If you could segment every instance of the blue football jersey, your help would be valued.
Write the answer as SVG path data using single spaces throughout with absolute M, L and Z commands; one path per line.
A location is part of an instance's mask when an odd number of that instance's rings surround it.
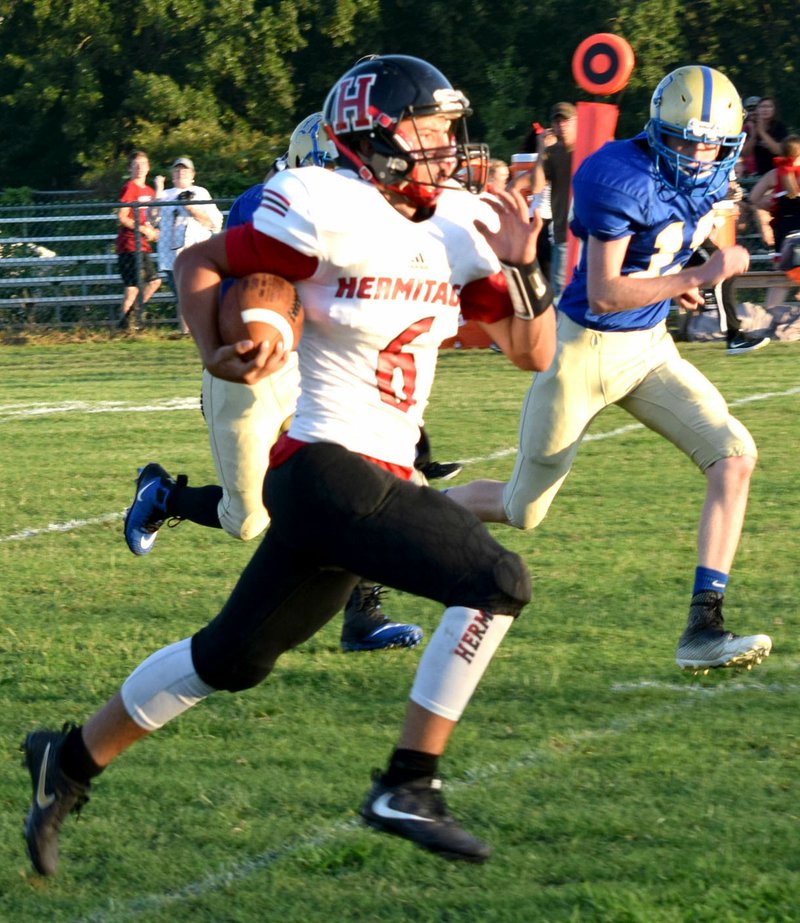
M 570 225 L 571 231 L 582 243 L 581 256 L 570 283 L 562 294 L 558 308 L 579 324 L 597 330 L 639 330 L 652 328 L 667 316 L 671 301 L 667 300 L 639 308 L 606 314 L 596 314 L 589 309 L 586 281 L 586 241 L 590 235 L 602 241 L 630 238 L 621 274 L 651 277 L 680 271 L 690 256 L 704 242 L 713 228 L 713 204 L 724 197 L 725 189 L 709 196 L 693 198 L 669 188 L 659 174 L 644 133 L 632 139 L 610 142 L 584 160 L 573 178 L 573 215 Z
M 246 223 L 252 220 L 253 215 L 261 203 L 263 195 L 263 182 L 252 186 L 239 196 L 232 205 L 226 223 L 226 227 L 234 227 L 238 225 Z

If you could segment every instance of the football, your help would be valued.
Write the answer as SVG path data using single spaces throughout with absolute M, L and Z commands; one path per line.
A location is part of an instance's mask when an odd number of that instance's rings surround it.
M 293 285 L 281 277 L 265 272 L 259 272 L 238 279 L 226 291 L 219 306 L 218 325 L 222 342 L 229 345 L 247 339 L 252 340 L 257 347 L 265 342 L 273 345 L 281 340 L 287 352 L 296 348 L 302 332 L 303 322 L 303 309 Z M 242 357 L 249 360 L 255 354 L 255 350 Z

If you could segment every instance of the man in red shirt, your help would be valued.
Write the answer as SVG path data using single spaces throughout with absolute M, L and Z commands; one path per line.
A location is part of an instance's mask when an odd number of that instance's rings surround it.
M 116 252 L 118 256 L 118 269 L 125 287 L 121 309 L 120 328 L 128 328 L 130 321 L 130 313 L 139 292 L 139 285 L 143 284 L 142 303 L 147 303 L 160 286 L 161 282 L 150 254 L 152 250 L 151 243 L 158 239 L 158 230 L 150 223 L 149 208 L 139 208 L 137 216 L 133 208 L 123 208 L 118 211 L 119 229 L 116 242 Z M 128 158 L 130 178 L 124 185 L 119 197 L 120 202 L 150 202 L 157 195 L 156 190 L 145 183 L 150 168 L 149 159 L 144 151 L 134 151 Z M 160 176 L 154 179 L 159 193 L 163 190 L 164 177 Z M 136 226 L 138 222 L 140 251 L 137 255 Z

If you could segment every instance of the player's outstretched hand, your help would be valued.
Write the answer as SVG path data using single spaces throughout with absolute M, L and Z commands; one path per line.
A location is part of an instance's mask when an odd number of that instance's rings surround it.
M 278 341 L 272 346 L 268 343 L 261 343 L 253 354 L 253 341 L 245 340 L 232 345 L 222 345 L 215 350 L 206 365 L 208 372 L 220 379 L 251 385 L 284 366 L 288 357 L 282 342 Z
M 529 216 L 527 200 L 516 190 L 499 190 L 491 196 L 483 196 L 483 201 L 487 203 L 499 217 L 499 227 L 497 231 L 491 231 L 483 221 L 475 220 L 475 227 L 485 238 L 501 261 L 516 265 L 525 265 L 533 262 L 536 258 L 538 236 L 543 223 L 537 213 L 532 220 Z
M 714 252 L 710 258 L 698 268 L 701 288 L 713 286 L 724 280 L 733 276 L 742 274 L 748 270 L 750 262 L 750 255 L 746 248 L 740 245 L 735 245 L 722 248 Z

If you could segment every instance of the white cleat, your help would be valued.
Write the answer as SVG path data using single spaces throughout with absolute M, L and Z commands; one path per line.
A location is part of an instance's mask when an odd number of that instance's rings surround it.
M 676 663 L 682 669 L 692 671 L 695 675 L 708 673 L 709 669 L 724 668 L 745 668 L 749 671 L 771 653 L 772 639 L 766 633 L 742 637 L 724 629 L 724 622 L 722 614 L 723 595 L 713 591 L 703 591 L 694 596 L 690 606 L 688 624 L 678 643 L 676 654 Z
M 709 669 L 724 668 L 745 668 L 750 671 L 754 665 L 758 665 L 770 654 L 772 646 L 771 638 L 764 634 L 742 637 L 729 632 L 716 629 L 702 629 L 691 632 L 685 632 L 679 643 L 676 655 L 676 663 L 681 669 L 707 674 Z

